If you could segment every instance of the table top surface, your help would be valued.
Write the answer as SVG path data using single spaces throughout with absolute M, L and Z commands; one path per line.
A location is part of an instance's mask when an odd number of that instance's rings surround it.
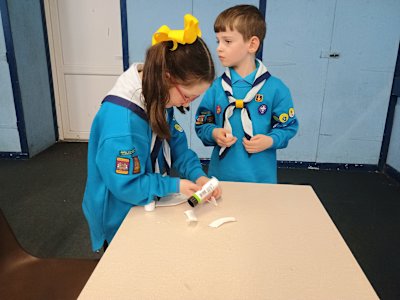
M 210 203 L 200 204 L 193 210 L 199 222 L 189 223 L 184 212 L 192 208 L 186 203 L 169 207 L 157 207 L 153 212 L 147 212 L 141 207 L 132 208 L 80 295 L 80 299 L 378 299 L 377 295 L 316 195 L 310 186 L 257 184 L 251 183 L 221 182 L 223 194 L 216 207 Z M 226 223 L 217 228 L 209 227 L 210 222 L 223 217 L 234 217 L 237 221 Z

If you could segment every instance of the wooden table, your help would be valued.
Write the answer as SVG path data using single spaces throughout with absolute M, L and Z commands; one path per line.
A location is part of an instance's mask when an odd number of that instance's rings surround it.
M 261 184 L 222 182 L 223 194 L 216 207 L 209 203 L 198 205 L 194 210 L 199 222 L 194 224 L 187 222 L 184 211 L 192 208 L 186 203 L 170 207 L 158 207 L 154 212 L 147 212 L 141 207 L 134 207 L 128 214 L 112 242 L 80 295 L 80 299 L 308 299 L 379 299 L 366 277 L 316 195 L 310 186 Z M 208 227 L 209 223 L 221 217 L 235 217 L 237 222 L 226 223 L 218 228 Z

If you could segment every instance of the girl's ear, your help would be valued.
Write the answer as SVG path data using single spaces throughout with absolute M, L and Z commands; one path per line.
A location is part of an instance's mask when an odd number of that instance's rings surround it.
M 249 41 L 249 52 L 252 53 L 256 53 L 259 48 L 260 44 L 260 41 L 258 37 L 254 36 L 252 36 Z
M 170 79 L 171 77 L 169 72 L 166 72 L 166 78 Z

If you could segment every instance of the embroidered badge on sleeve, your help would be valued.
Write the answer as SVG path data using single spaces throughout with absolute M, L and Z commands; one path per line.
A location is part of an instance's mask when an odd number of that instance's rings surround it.
M 137 174 L 140 173 L 140 162 L 138 156 L 134 156 L 133 159 L 133 174 Z
M 196 125 L 202 125 L 204 124 L 205 116 L 206 115 L 199 115 L 196 120 L 195 126 Z
M 177 122 L 174 126 L 175 129 L 180 132 L 183 132 L 183 130 L 181 126 L 180 126 Z
M 195 125 L 202 125 L 208 123 L 215 123 L 215 118 L 213 114 L 209 111 L 204 111 L 197 117 Z
M 121 156 L 128 156 L 133 155 L 136 151 L 136 149 L 134 148 L 130 150 L 122 150 L 119 152 Z
M 290 108 L 289 111 L 289 117 L 293 118 L 295 114 L 294 108 Z
M 123 175 L 129 174 L 129 171 L 130 159 L 121 157 L 117 157 L 116 160 L 116 168 L 115 172 L 118 174 L 125 174 Z
M 282 124 L 283 123 L 287 122 L 289 118 L 288 114 L 284 113 L 283 113 L 279 115 L 279 120 Z

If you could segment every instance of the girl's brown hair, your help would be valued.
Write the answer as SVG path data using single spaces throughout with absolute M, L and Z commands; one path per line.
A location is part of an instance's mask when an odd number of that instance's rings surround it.
M 169 100 L 169 90 L 172 80 L 177 84 L 188 86 L 201 82 L 211 83 L 215 77 L 215 71 L 209 48 L 199 36 L 194 43 L 182 45 L 180 43 L 175 51 L 171 51 L 172 43 L 168 41 L 159 43 L 154 45 L 147 50 L 143 71 L 142 87 L 142 91 L 144 98 L 149 122 L 153 132 L 161 138 L 170 139 L 170 133 L 165 113 L 166 105 Z

